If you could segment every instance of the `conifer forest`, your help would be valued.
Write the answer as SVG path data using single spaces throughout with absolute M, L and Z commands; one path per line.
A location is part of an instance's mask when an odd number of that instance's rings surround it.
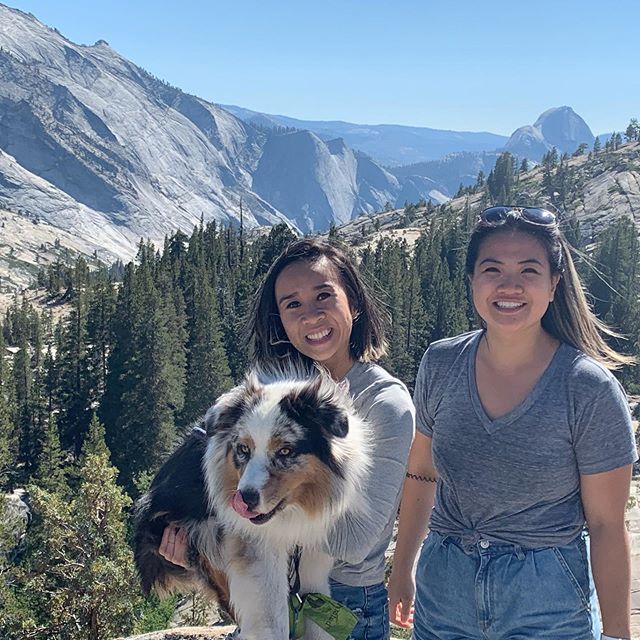
M 185 429 L 244 374 L 250 357 L 244 329 L 255 291 L 276 255 L 295 237 L 287 225 L 276 226 L 262 236 L 212 222 L 199 224 L 189 236 L 177 231 L 160 248 L 141 240 L 135 261 L 91 268 L 82 256 L 59 261 L 39 272 L 37 286 L 46 293 L 47 305 L 33 306 L 18 294 L 2 319 L 0 338 L 0 490 L 0 538 L 0 637 L 9 640 L 102 640 L 166 627 L 176 601 L 142 597 L 133 565 L 131 546 L 131 507 Z M 346 245 L 385 307 L 388 317 L 388 354 L 381 364 L 412 388 L 419 361 L 430 342 L 475 328 L 478 324 L 468 300 L 464 263 L 468 234 L 482 206 L 512 200 L 525 181 L 528 167 L 505 152 L 487 178 L 480 176 L 475 187 L 461 188 L 456 199 L 445 205 L 407 204 L 398 217 L 398 227 L 420 224 L 421 233 L 415 243 L 383 235 L 369 241 L 376 228 L 375 218 L 357 237 L 344 237 L 340 229 L 332 228 L 329 237 Z M 576 251 L 574 256 L 596 314 L 624 337 L 611 339 L 618 351 L 640 356 L 640 248 L 633 220 L 617 218 L 596 235 L 584 233 L 577 218 L 569 213 L 561 217 L 561 226 Z M 547 196 L 561 210 L 570 212 L 588 172 L 603 166 L 611 149 L 597 148 L 581 173 L 568 166 L 568 158 L 551 153 L 542 160 L 539 196 Z M 639 368 L 627 366 L 616 373 L 629 394 L 640 394 Z M 15 493 L 28 497 L 30 520 L 25 534 L 18 511 L 8 508 Z

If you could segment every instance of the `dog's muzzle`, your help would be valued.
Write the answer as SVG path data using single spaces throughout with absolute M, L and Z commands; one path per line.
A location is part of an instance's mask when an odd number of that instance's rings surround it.
M 269 521 L 277 513 L 283 509 L 286 503 L 284 498 L 271 510 L 267 513 L 263 513 L 252 511 L 246 503 L 240 490 L 237 490 L 234 494 L 231 501 L 231 505 L 235 512 L 242 517 L 248 519 L 255 524 L 263 524 Z

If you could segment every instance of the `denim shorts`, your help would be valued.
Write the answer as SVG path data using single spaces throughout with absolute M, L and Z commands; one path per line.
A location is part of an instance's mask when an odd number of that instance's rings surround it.
M 331 597 L 350 609 L 357 615 L 358 621 L 348 640 L 389 640 L 389 626 L 388 595 L 385 585 L 381 583 L 364 587 L 354 587 L 330 580 Z
M 592 579 L 590 573 L 586 540 L 583 534 L 566 546 L 528 549 L 508 544 L 496 544 L 482 539 L 472 544 L 464 544 L 459 538 L 431 532 L 423 544 L 416 572 L 416 595 L 413 640 L 592 640 L 600 638 L 600 625 Z

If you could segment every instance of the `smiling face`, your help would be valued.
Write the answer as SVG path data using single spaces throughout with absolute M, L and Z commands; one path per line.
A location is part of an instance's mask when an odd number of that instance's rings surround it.
M 541 328 L 540 322 L 553 298 L 560 275 L 551 273 L 547 252 L 542 243 L 534 236 L 522 231 L 505 230 L 492 233 L 485 238 L 480 246 L 473 273 L 470 277 L 474 305 L 479 315 L 486 322 L 488 331 L 502 331 L 515 332 Z
M 326 367 L 334 379 L 340 379 L 348 372 L 353 363 L 349 345 L 353 323 L 353 312 L 336 268 L 328 259 L 322 258 L 314 262 L 297 261 L 284 268 L 278 276 L 275 283 L 275 298 L 281 321 L 289 341 L 301 353 Z

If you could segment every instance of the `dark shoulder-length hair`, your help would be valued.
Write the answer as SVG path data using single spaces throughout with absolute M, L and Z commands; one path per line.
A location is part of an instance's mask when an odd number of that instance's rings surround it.
M 254 362 L 265 365 L 281 364 L 283 360 L 290 360 L 296 363 L 309 364 L 309 359 L 298 351 L 289 341 L 281 321 L 275 297 L 275 282 L 285 267 L 299 261 L 314 263 L 322 259 L 328 260 L 336 269 L 348 299 L 354 318 L 349 344 L 351 356 L 356 360 L 374 361 L 386 355 L 385 323 L 386 317 L 379 302 L 357 268 L 344 250 L 334 244 L 314 238 L 304 238 L 290 243 L 274 261 L 255 295 L 247 327 L 248 338 Z
M 499 225 L 479 220 L 473 228 L 467 249 L 465 270 L 468 276 L 473 274 L 481 244 L 488 236 L 499 231 L 514 230 L 526 233 L 538 239 L 545 249 L 549 262 L 552 275 L 561 275 L 553 299 L 543 317 L 541 323 L 543 328 L 552 336 L 580 350 L 598 361 L 607 368 L 614 370 L 624 365 L 635 363 L 634 359 L 618 352 L 608 345 L 604 336 L 622 337 L 595 316 L 588 303 L 583 286 L 574 264 L 569 246 L 560 229 L 558 224 L 544 225 L 531 224 L 521 217 L 509 216 Z

